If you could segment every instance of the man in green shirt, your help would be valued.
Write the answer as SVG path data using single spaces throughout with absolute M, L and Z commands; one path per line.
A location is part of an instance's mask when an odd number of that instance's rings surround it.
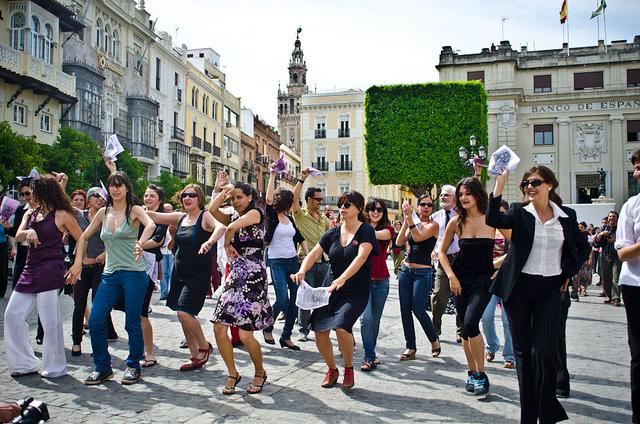
M 321 237 L 330 227 L 330 223 L 327 217 L 321 212 L 320 208 L 323 202 L 322 192 L 320 188 L 314 187 L 309 187 L 306 191 L 305 196 L 306 208 L 301 207 L 300 197 L 304 183 L 309 174 L 309 169 L 305 168 L 301 173 L 301 176 L 296 185 L 294 191 L 294 198 L 292 207 L 294 220 L 296 225 L 306 241 L 310 252 L 319 241 Z M 311 287 L 318 287 L 322 286 L 327 275 L 329 267 L 328 257 L 324 253 L 321 258 L 306 274 L 305 280 Z M 307 341 L 309 332 L 309 323 L 310 311 L 299 310 L 298 321 L 300 325 L 300 336 L 299 341 Z M 299 256 L 305 255 L 300 248 L 298 252 Z

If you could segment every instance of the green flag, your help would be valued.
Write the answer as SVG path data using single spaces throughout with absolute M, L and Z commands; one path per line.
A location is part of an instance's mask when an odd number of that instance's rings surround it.
M 601 0 L 600 5 L 592 12 L 591 19 L 592 19 L 604 13 L 607 6 L 605 0 Z

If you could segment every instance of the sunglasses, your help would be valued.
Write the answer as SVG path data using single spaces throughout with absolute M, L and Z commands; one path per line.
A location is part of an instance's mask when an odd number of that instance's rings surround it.
M 323 198 L 318 198 L 312 197 L 312 199 L 319 203 L 322 203 L 323 202 Z
M 198 197 L 197 193 L 190 192 L 188 193 L 182 193 L 181 195 L 181 199 L 190 198 L 194 199 Z
M 418 206 L 425 207 L 433 207 L 433 203 L 427 202 L 422 202 L 418 204 L 420 205 Z
M 384 211 L 382 207 L 372 207 L 367 210 L 370 212 L 372 212 L 383 213 Z
M 343 203 L 338 203 L 337 208 L 338 206 L 338 209 L 346 208 L 347 209 L 351 207 L 352 205 L 352 203 L 348 201 L 347 201 Z
M 26 191 L 24 192 L 20 192 L 19 195 L 23 197 L 28 197 L 32 195 L 32 192 L 30 191 Z
M 89 197 L 96 198 L 102 199 L 102 196 L 100 194 L 96 193 L 94 194 L 93 194 Z
M 538 179 L 531 179 L 527 180 L 523 180 L 520 185 L 521 189 L 525 189 L 530 185 L 533 187 L 539 187 L 545 181 Z

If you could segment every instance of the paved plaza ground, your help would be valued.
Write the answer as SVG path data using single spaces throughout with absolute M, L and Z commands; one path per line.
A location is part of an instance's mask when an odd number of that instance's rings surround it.
M 177 367 L 187 359 L 187 351 L 179 349 L 182 333 L 175 314 L 153 295 L 151 319 L 154 327 L 159 365 L 143 371 L 143 380 L 134 386 L 122 386 L 120 382 L 127 352 L 127 336 L 122 312 L 113 312 L 113 318 L 121 339 L 110 344 L 116 378 L 102 386 L 88 387 L 81 382 L 93 370 L 89 337 L 84 337 L 82 357 L 70 356 L 72 299 L 66 296 L 61 297 L 69 374 L 62 378 L 47 380 L 34 376 L 12 379 L 7 369 L 4 340 L 0 346 L 0 373 L 1 401 L 12 401 L 29 395 L 48 403 L 53 423 L 142 423 L 163 422 L 180 423 L 249 422 L 360 423 L 413 422 L 514 423 L 519 421 L 518 389 L 515 370 L 503 369 L 500 355 L 486 368 L 491 382 L 491 393 L 487 401 L 482 402 L 464 392 L 466 366 L 462 349 L 455 341 L 454 317 L 450 315 L 444 318 L 441 358 L 430 358 L 430 346 L 423 332 L 418 331 L 418 355 L 415 361 L 401 362 L 397 359 L 404 349 L 396 282 L 393 278 L 381 325 L 378 352 L 383 364 L 370 374 L 357 371 L 362 355 L 359 329 L 356 324 L 356 387 L 348 392 L 338 388 L 324 389 L 319 386 L 326 369 L 313 342 L 299 343 L 303 349 L 296 353 L 262 343 L 268 380 L 264 390 L 260 395 L 249 395 L 243 390 L 230 398 L 221 394 L 227 374 L 217 350 L 206 367 L 196 372 L 180 372 Z M 597 294 L 599 288 L 591 286 L 590 296 L 572 304 L 567 325 L 568 364 L 571 375 L 571 398 L 561 400 L 573 423 L 630 423 L 629 360 L 624 309 L 605 305 Z M 244 350 L 235 350 L 239 370 L 243 378 L 239 388 L 245 389 L 254 374 L 248 355 Z M 213 342 L 212 326 L 207 321 L 214 307 L 209 299 L 201 315 L 207 338 Z M 0 311 L 4 313 L 10 292 L 0 303 Z M 35 313 L 29 321 L 35 337 Z M 282 321 L 273 332 L 277 340 L 280 333 Z M 498 315 L 498 334 L 502 334 Z

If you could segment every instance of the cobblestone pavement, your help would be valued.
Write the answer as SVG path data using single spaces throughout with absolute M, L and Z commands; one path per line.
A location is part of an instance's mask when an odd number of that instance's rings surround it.
M 4 338 L 0 348 L 0 382 L 3 402 L 30 395 L 47 402 L 54 423 L 186 422 L 194 423 L 266 421 L 271 422 L 340 423 L 431 422 L 516 423 L 519 419 L 518 390 L 515 370 L 502 369 L 501 355 L 486 367 L 491 383 L 491 393 L 487 401 L 481 402 L 465 393 L 466 366 L 462 348 L 455 343 L 454 318 L 450 315 L 444 318 L 441 358 L 430 358 L 430 345 L 423 332 L 418 330 L 418 354 L 416 360 L 401 363 L 398 358 L 404 349 L 396 282 L 393 278 L 381 325 L 378 352 L 383 364 L 370 374 L 358 371 L 362 353 L 359 329 L 356 324 L 356 387 L 349 391 L 319 388 L 325 369 L 313 342 L 300 343 L 302 350 L 295 353 L 262 343 L 265 365 L 269 378 L 261 395 L 249 395 L 244 392 L 228 397 L 221 394 L 227 372 L 217 351 L 204 369 L 187 373 L 178 371 L 179 365 L 187 359 L 187 351 L 179 349 L 182 333 L 175 314 L 163 305 L 154 293 L 151 318 L 154 327 L 159 365 L 143 371 L 143 379 L 138 385 L 124 386 L 119 383 L 127 353 L 127 342 L 123 313 L 113 312 L 113 318 L 121 339 L 110 344 L 116 378 L 102 386 L 88 387 L 81 382 L 93 369 L 89 337 L 84 337 L 82 357 L 70 356 L 72 300 L 67 296 L 61 298 L 69 372 L 67 376 L 50 381 L 33 375 L 14 380 L 7 371 Z M 591 287 L 590 296 L 571 306 L 567 331 L 568 364 L 571 375 L 571 398 L 561 400 L 573 423 L 630 422 L 629 360 L 624 309 L 603 304 L 596 287 Z M 253 371 L 247 352 L 235 349 L 238 367 L 243 379 L 239 386 L 243 390 L 251 380 Z M 207 338 L 213 341 L 212 327 L 207 320 L 214 307 L 208 300 L 201 316 Z M 9 295 L 0 300 L 0 310 L 4 313 Z M 35 313 L 29 320 L 35 336 Z M 277 339 L 281 330 L 280 321 L 273 334 Z M 501 336 L 501 322 L 496 323 Z

